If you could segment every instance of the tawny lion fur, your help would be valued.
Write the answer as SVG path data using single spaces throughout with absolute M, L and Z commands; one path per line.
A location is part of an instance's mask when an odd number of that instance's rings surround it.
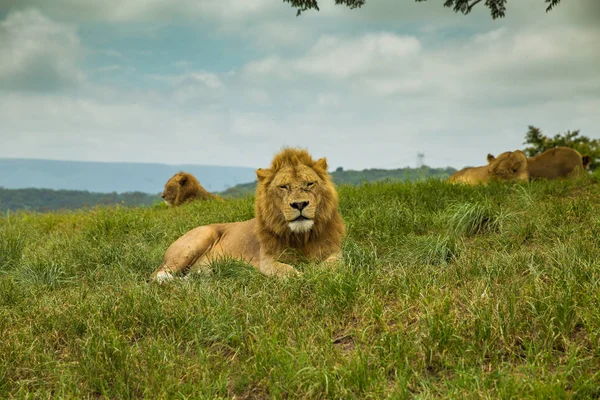
M 161 281 L 181 272 L 207 270 L 212 260 L 223 257 L 230 257 L 249 262 L 263 274 L 281 277 L 299 273 L 290 263 L 302 260 L 317 262 L 334 262 L 341 258 L 341 246 L 345 233 L 345 225 L 338 211 L 338 196 L 327 170 L 327 163 L 325 157 L 315 161 L 305 149 L 285 148 L 273 158 L 270 169 L 260 169 L 256 171 L 258 181 L 255 204 L 255 218 L 240 222 L 205 225 L 191 230 L 178 239 L 168 248 L 163 262 L 151 276 L 152 280 Z
M 557 147 L 546 151 L 536 156 L 527 158 L 529 174 L 531 179 L 538 179 L 542 178 L 549 179 L 569 178 L 579 176 L 583 174 L 591 162 L 591 158 L 587 156 L 582 157 L 580 153 L 572 148 L 564 147 Z M 488 162 L 493 162 L 494 156 L 488 153 Z
M 507 152 L 501 154 L 487 165 L 478 167 L 468 167 L 456 172 L 448 178 L 448 182 L 469 184 L 471 185 L 484 184 L 493 180 L 512 181 L 528 181 L 529 175 L 527 165 L 527 159 L 525 155 L 522 151 L 518 150 L 517 151 Z
M 178 206 L 184 203 L 195 200 L 221 199 L 221 198 L 207 191 L 192 174 L 181 171 L 170 178 L 165 184 L 163 192 L 161 196 L 167 205 L 172 206 Z

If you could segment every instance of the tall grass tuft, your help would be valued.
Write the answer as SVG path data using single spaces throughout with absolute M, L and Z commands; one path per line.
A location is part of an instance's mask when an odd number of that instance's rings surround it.
M 447 265 L 458 258 L 462 249 L 462 240 L 454 236 L 443 234 L 441 235 L 418 237 L 410 241 L 408 247 L 408 252 L 415 263 L 438 265 Z
M 38 260 L 31 263 L 27 263 L 21 266 L 16 272 L 15 277 L 16 281 L 23 284 L 38 285 L 45 286 L 51 288 L 55 288 L 72 280 L 72 277 L 68 276 L 63 266 L 55 262 L 43 260 Z
M 496 232 L 500 230 L 505 222 L 514 215 L 500 207 L 492 205 L 489 201 L 482 201 L 480 202 L 471 202 L 451 205 L 448 210 L 448 227 L 451 232 L 458 235 L 465 235 L 470 236 L 490 232 Z
M 26 237 L 23 231 L 16 229 L 12 229 L 9 227 L 0 228 L 0 273 L 17 267 L 21 261 L 26 242 Z

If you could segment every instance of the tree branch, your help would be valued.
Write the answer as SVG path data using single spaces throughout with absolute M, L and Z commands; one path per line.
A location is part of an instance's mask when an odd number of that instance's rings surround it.
M 553 8 L 555 6 L 559 4 L 561 0 L 545 0 L 549 5 L 547 6 L 546 11 L 547 12 L 551 11 Z
M 468 5 L 467 6 L 467 13 L 470 12 L 471 12 L 472 8 L 477 4 L 481 2 L 483 0 L 475 0 L 474 2 Z
M 460 12 L 465 15 L 470 13 L 475 6 L 484 0 L 444 0 L 443 7 L 452 8 L 456 13 Z M 493 19 L 501 18 L 505 17 L 507 0 L 485 0 L 484 6 L 488 8 Z M 319 11 L 319 7 L 318 2 L 321 0 L 283 0 L 283 2 L 292 4 L 290 5 L 297 9 L 297 16 L 303 12 L 312 9 Z M 343 5 L 351 9 L 361 8 L 368 0 L 335 0 L 335 5 Z M 543 0 L 547 5 L 546 12 L 550 11 L 562 1 L 560 0 Z M 422 2 L 428 0 L 413 0 L 417 2 Z M 399 1 L 409 1 L 407 0 L 396 0 Z M 519 0 L 510 0 L 516 2 Z M 377 0 L 370 0 L 373 2 Z

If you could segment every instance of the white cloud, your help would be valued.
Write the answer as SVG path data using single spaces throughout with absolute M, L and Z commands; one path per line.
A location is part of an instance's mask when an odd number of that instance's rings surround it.
M 421 47 L 419 41 L 415 37 L 403 36 L 391 33 L 369 33 L 355 39 L 330 36 L 322 36 L 305 56 L 295 61 L 293 67 L 295 71 L 335 78 L 352 78 L 359 75 L 393 68 L 396 63 L 402 62 L 405 58 L 414 57 L 419 53 Z
M 242 19 L 255 18 L 260 18 L 282 8 L 282 4 L 271 0 L 246 0 L 242 1 L 236 0 L 204 0 L 200 2 L 192 0 L 188 0 L 188 3 L 197 8 L 198 13 L 205 15 L 209 14 L 213 18 L 217 17 L 223 20 L 229 20 L 238 21 Z
M 596 66 L 600 58 L 600 51 L 595 42 L 600 33 L 598 29 L 566 28 L 556 29 L 526 29 L 509 32 L 504 28 L 494 29 L 460 41 L 447 42 L 443 47 L 421 43 L 418 37 L 385 33 L 369 33 L 352 38 L 327 35 L 320 38 L 305 54 L 295 57 L 283 58 L 277 55 L 271 55 L 259 60 L 248 63 L 242 70 L 247 81 L 279 79 L 283 81 L 293 82 L 318 78 L 325 84 L 332 85 L 333 80 L 342 80 L 343 84 L 356 90 L 385 96 L 394 95 L 428 95 L 442 98 L 446 96 L 455 100 L 475 100 L 481 104 L 481 95 L 491 101 L 512 96 L 524 100 L 532 97 L 565 95 L 565 91 L 600 88 L 600 80 Z
M 263 114 L 248 112 L 244 112 L 242 113 L 234 113 L 231 117 L 231 130 L 234 135 L 240 135 L 252 140 L 266 140 L 272 133 L 277 131 L 277 123 L 274 118 Z
M 297 48 L 297 46 L 304 46 L 312 42 L 319 34 L 319 27 L 314 19 L 294 18 L 285 19 L 281 18 L 277 19 L 260 21 L 246 28 L 248 35 L 255 43 L 258 48 L 269 51 L 278 50 L 288 48 Z
M 407 58 L 413 59 L 419 54 L 421 47 L 418 38 L 383 32 L 381 33 L 369 33 L 359 37 L 353 38 L 325 35 L 320 37 L 304 56 L 286 60 L 274 55 L 249 63 L 243 71 L 247 74 L 260 74 L 290 78 L 300 75 L 314 75 L 336 79 L 347 79 L 362 75 L 393 70 Z
M 317 105 L 321 107 L 336 107 L 341 103 L 341 99 L 340 98 L 337 94 L 333 93 L 322 93 L 317 96 Z
M 30 9 L 23 11 L 10 13 L 0 24 L 0 46 L 2 53 L 0 60 L 0 88 L 20 90 L 46 91 L 59 89 L 82 82 L 85 76 L 79 66 L 82 49 L 79 39 L 73 27 L 55 22 L 51 20 L 36 10 Z
M 198 71 L 177 75 L 149 75 L 150 78 L 160 81 L 164 81 L 172 85 L 179 85 L 183 86 L 198 85 L 206 87 L 208 89 L 215 89 L 223 87 L 224 85 L 220 78 L 215 74 L 205 71 Z
M 273 76 L 276 74 L 282 77 L 286 77 L 290 75 L 290 70 L 289 72 L 288 67 L 281 57 L 277 56 L 269 56 L 262 59 L 249 62 L 243 69 L 243 73 L 250 76 L 252 78 L 256 75 L 269 75 Z
M 234 21 L 255 16 L 261 16 L 278 8 L 282 9 L 282 4 L 268 0 L 130 0 L 51 0 L 18 0 L 17 4 L 22 7 L 35 7 L 53 14 L 81 21 L 107 21 L 119 23 L 124 23 L 158 21 L 168 21 L 178 18 L 191 20 L 206 19 L 215 19 Z
M 2 147 L 2 156 L 21 157 L 47 157 L 63 159 L 119 160 L 168 162 L 175 163 L 179 161 L 198 162 L 204 157 L 215 164 L 218 152 L 227 145 L 218 133 L 226 128 L 227 121 L 224 115 L 208 110 L 200 110 L 190 113 L 167 107 L 154 99 L 146 100 L 142 98 L 121 93 L 121 99 L 110 98 L 108 102 L 95 100 L 88 97 L 46 96 L 18 94 L 0 96 L 3 105 L 0 109 L 0 118 L 3 122 L 2 138 L 12 138 Z M 34 119 L 30 117 L 33 109 L 37 115 Z
M 123 54 L 115 50 L 111 49 L 105 49 L 103 50 L 96 50 L 97 53 L 105 56 L 117 58 L 123 58 Z
M 152 80 L 166 85 L 162 90 L 162 95 L 170 100 L 182 105 L 191 105 L 197 102 L 211 102 L 223 95 L 226 88 L 225 84 L 217 74 L 212 73 L 205 71 L 196 71 L 182 74 L 162 75 L 147 75 Z
M 266 105 L 271 104 L 271 96 L 266 90 L 258 89 L 253 89 L 249 88 L 242 91 L 242 92 L 245 97 L 251 104 Z
M 107 65 L 96 68 L 95 72 L 106 73 L 112 73 L 119 72 L 130 73 L 135 72 L 135 68 L 130 66 L 127 66 L 119 64 L 110 64 L 112 65 Z
M 187 69 L 191 67 L 192 67 L 192 63 L 190 61 L 184 60 L 178 60 L 180 61 L 176 61 L 173 65 L 179 68 L 183 69 Z

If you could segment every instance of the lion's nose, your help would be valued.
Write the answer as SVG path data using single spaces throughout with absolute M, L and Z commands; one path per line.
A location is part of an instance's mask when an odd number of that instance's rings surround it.
M 163 194 L 165 193 L 161 194 L 161 198 L 165 199 L 163 198 L 165 198 L 165 194 Z
M 309 202 L 307 201 L 303 201 L 301 202 L 294 202 L 290 204 L 291 207 L 300 211 L 307 207 L 309 204 Z

